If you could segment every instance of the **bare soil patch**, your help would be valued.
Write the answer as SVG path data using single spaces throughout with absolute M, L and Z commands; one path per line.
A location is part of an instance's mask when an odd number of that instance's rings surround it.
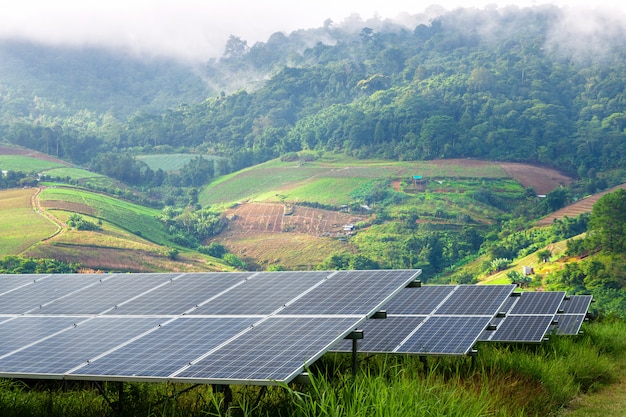
M 245 203 L 229 210 L 225 214 L 230 220 L 229 225 L 222 235 L 227 236 L 238 236 L 263 232 L 279 233 L 288 232 L 309 234 L 315 236 L 336 236 L 344 234 L 344 225 L 351 224 L 364 220 L 365 216 L 341 212 L 291 205 L 268 203 Z
M 84 214 L 94 216 L 96 213 L 95 209 L 87 205 L 78 203 L 56 200 L 46 200 L 41 202 L 41 205 L 46 209 L 52 209 L 61 210 Z
M 543 195 L 547 194 L 560 186 L 565 186 L 571 183 L 572 179 L 556 170 L 549 168 L 534 165 L 519 163 L 502 162 L 498 164 L 505 172 L 516 180 L 526 188 L 532 188 L 536 194 Z
M 537 226 L 546 226 L 552 224 L 555 219 L 561 219 L 567 216 L 570 218 L 576 217 L 581 214 L 591 212 L 595 203 L 604 195 L 617 190 L 618 189 L 626 189 L 626 184 L 622 184 L 599 193 L 592 195 L 556 211 L 545 217 L 537 222 Z

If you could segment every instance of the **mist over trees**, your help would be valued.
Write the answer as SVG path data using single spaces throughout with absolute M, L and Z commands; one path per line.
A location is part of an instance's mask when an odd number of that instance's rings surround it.
M 223 58 L 207 64 L 200 76 L 209 82 L 202 87 L 185 71 L 169 71 L 170 80 L 163 77 L 164 62 L 135 64 L 119 57 L 106 65 L 96 51 L 66 52 L 53 60 L 51 51 L 31 45 L 2 44 L 2 53 L 13 58 L 5 66 L 1 95 L 1 139 L 82 164 L 97 166 L 101 152 L 147 153 L 175 149 L 225 156 L 230 162 L 230 171 L 303 149 L 339 151 L 361 158 L 379 157 L 404 160 L 469 157 L 547 164 L 586 177 L 596 172 L 623 167 L 626 161 L 626 139 L 624 30 L 604 30 L 600 50 L 585 50 L 586 45 L 595 45 L 590 38 L 579 49 L 566 41 L 565 12 L 552 6 L 521 9 L 485 10 L 460 9 L 410 29 L 390 24 L 349 30 L 330 21 L 322 28 L 272 35 L 267 42 L 251 45 L 234 35 L 227 42 Z M 32 81 L 39 65 L 51 71 L 49 78 Z M 235 79 L 245 88 L 231 91 Z M 29 92 L 24 82 L 35 82 Z M 129 115 L 129 105 L 138 109 Z

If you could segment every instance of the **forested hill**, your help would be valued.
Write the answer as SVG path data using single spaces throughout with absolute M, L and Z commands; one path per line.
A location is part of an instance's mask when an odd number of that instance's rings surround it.
M 71 117 L 53 112 L 55 96 L 49 106 L 36 107 L 36 93 L 26 78 L 3 76 L 3 83 L 12 82 L 1 89 L 2 139 L 83 163 L 91 161 L 98 153 L 132 148 L 136 153 L 185 148 L 229 157 L 231 171 L 294 151 L 316 149 L 341 151 L 361 158 L 378 157 L 403 160 L 470 157 L 543 163 L 586 176 L 593 172 L 626 167 L 626 30 L 622 22 L 586 15 L 587 30 L 574 28 L 566 10 L 550 6 L 519 9 L 460 9 L 408 28 L 375 19 L 365 22 L 357 20 L 339 26 L 327 20 L 323 27 L 286 34 L 276 33 L 267 42 L 251 45 L 234 35 L 228 40 L 223 58 L 207 64 L 202 72 L 209 98 L 200 102 L 185 100 L 189 92 L 180 87 L 180 105 L 156 113 L 147 107 L 126 118 L 113 112 L 82 112 L 74 107 Z M 149 91 L 155 87 L 149 78 L 124 80 L 140 90 Z M 176 94 L 157 78 L 152 78 L 173 103 Z M 38 60 L 38 65 L 64 66 L 57 59 Z M 93 71 L 88 67 L 73 67 L 68 57 L 67 71 Z M 130 93 L 110 88 L 110 95 Z M 236 81 L 246 89 L 230 90 Z M 56 77 L 50 77 L 48 83 L 61 82 Z M 264 83 L 250 82 L 266 76 Z M 110 68 L 118 77 L 120 68 Z M 80 91 L 84 100 L 89 92 Z

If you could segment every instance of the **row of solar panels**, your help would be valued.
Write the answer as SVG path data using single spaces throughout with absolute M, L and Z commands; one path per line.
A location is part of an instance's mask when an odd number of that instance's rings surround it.
M 469 355 L 478 341 L 536 343 L 543 342 L 548 334 L 577 335 L 586 316 L 592 297 L 587 295 L 575 296 L 566 296 L 565 292 L 532 292 L 514 293 L 514 285 L 495 285 L 491 286 L 431 286 L 404 289 L 385 306 L 388 314 L 386 320 L 369 320 L 361 327 L 366 337 L 360 342 L 359 351 L 370 353 L 407 353 L 421 355 Z M 351 351 L 350 341 L 344 341 L 333 351 Z
M 163 380 L 185 382 L 267 384 L 290 381 L 327 351 L 348 349 L 342 340 L 358 327 L 366 332 L 358 351 L 466 355 L 479 340 L 541 341 L 558 315 L 559 331 L 577 333 L 589 305 L 590 297 L 565 297 L 565 293 L 526 293 L 512 298 L 514 286 L 441 286 L 407 287 L 420 274 L 419 270 L 380 270 L 376 271 L 348 271 L 75 275 L 0 275 L 0 376 L 108 380 Z M 389 312 L 385 320 L 367 320 L 382 308 Z

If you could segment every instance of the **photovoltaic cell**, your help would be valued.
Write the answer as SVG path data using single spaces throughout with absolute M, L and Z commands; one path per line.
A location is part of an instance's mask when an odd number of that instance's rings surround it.
M 402 290 L 387 303 L 382 307 L 389 312 L 387 313 L 396 314 L 429 315 L 448 297 L 451 295 L 455 288 L 454 286 L 444 285 L 439 285 L 435 286 L 427 286 L 408 288 Z
M 32 284 L 35 279 L 41 279 L 42 275 L 25 274 L 21 275 L 11 274 L 0 274 L 0 296 L 4 294 L 5 292 L 10 291 L 25 285 Z
M 211 315 L 236 314 L 240 315 L 261 314 L 269 314 L 282 307 L 287 303 L 305 291 L 322 282 L 328 274 L 327 272 L 270 272 L 250 278 L 242 284 L 222 294 L 190 313 L 190 314 Z
M 464 355 L 470 352 L 481 333 L 489 323 L 491 317 L 475 316 L 431 316 L 395 351 L 400 352 L 428 355 L 432 354 L 445 355 Z
M 485 333 L 481 340 L 486 340 L 494 342 L 515 342 L 538 343 L 543 341 L 554 319 L 554 315 L 512 315 L 505 318 L 495 331 L 489 331 Z
M 563 300 L 560 306 L 560 310 L 562 311 L 562 314 L 587 314 L 590 305 L 592 301 L 592 295 L 571 295 Z
M 575 335 L 579 334 L 581 326 L 585 320 L 585 315 L 579 314 L 557 314 L 557 322 L 556 334 L 561 335 Z
M 23 286 L 11 286 L 0 298 L 0 376 L 7 377 L 103 380 L 170 380 L 209 383 L 237 382 L 265 384 L 289 381 L 367 318 L 418 275 L 420 271 L 316 271 L 312 272 L 238 273 L 54 275 L 23 278 Z
M 520 298 L 514 305 L 509 313 L 512 314 L 526 315 L 531 314 L 544 314 L 553 315 L 557 313 L 559 307 L 565 296 L 565 292 L 522 292 Z
M 182 380 L 192 382 L 207 379 L 222 381 L 226 383 L 264 381 L 288 382 L 303 371 L 305 365 L 309 365 L 322 355 L 332 344 L 346 335 L 359 323 L 359 319 L 336 317 L 309 317 L 287 318 L 275 316 L 255 326 L 230 343 L 218 349 L 203 359 L 193 363 L 188 368 L 173 376 Z
M 515 289 L 515 285 L 460 285 L 456 289 L 444 303 L 436 310 L 436 314 L 441 315 L 493 315 L 498 312 L 503 303 Z
M 129 340 L 158 325 L 160 320 L 156 318 L 114 318 L 96 317 L 21 350 L 0 359 L 0 373 L 7 374 L 25 375 L 29 374 L 44 375 L 60 378 L 66 372 L 120 344 Z
M 42 279 L 37 280 L 32 284 L 19 287 L 13 291 L 7 292 L 0 296 L 0 314 L 22 314 L 38 308 L 59 298 L 67 295 L 96 283 L 106 275 L 98 274 L 60 274 L 58 275 L 51 275 Z
M 200 304 L 241 283 L 247 278 L 251 277 L 254 273 L 246 272 L 244 273 L 188 273 L 174 279 L 169 283 L 158 287 L 137 297 L 121 303 L 113 310 L 107 313 L 114 315 L 179 315 L 191 310 Z
M 62 330 L 73 327 L 77 320 L 76 318 L 51 316 L 52 317 L 35 317 L 19 316 L 0 323 L 0 357 L 20 348 L 50 336 Z
M 369 320 L 358 327 L 363 331 L 364 338 L 357 341 L 357 347 L 359 352 L 374 353 L 393 353 L 398 348 L 411 332 L 424 322 L 428 316 L 392 316 L 390 315 L 386 318 Z M 344 340 L 331 350 L 338 352 L 350 352 L 352 349 L 352 340 Z
M 114 308 L 118 304 L 167 283 L 180 274 L 158 274 L 117 274 L 107 278 L 67 296 L 58 299 L 40 308 L 36 313 L 40 314 L 98 314 Z
M 371 270 L 367 271 L 337 271 L 331 274 L 327 280 L 321 285 L 317 286 L 285 307 L 279 314 L 301 315 L 314 314 L 349 314 L 362 315 L 372 311 L 372 304 L 376 305 L 375 312 L 380 306 L 381 300 L 385 301 L 398 292 L 400 288 L 413 278 L 417 276 L 419 272 L 408 270 L 402 271 L 398 270 L 394 271 Z
M 157 377 L 167 377 L 208 352 L 253 324 L 258 319 L 250 318 L 214 318 L 210 319 L 188 318 L 180 318 L 168 323 L 140 338 L 72 372 L 76 374 L 85 374 L 134 377 L 134 376 Z

